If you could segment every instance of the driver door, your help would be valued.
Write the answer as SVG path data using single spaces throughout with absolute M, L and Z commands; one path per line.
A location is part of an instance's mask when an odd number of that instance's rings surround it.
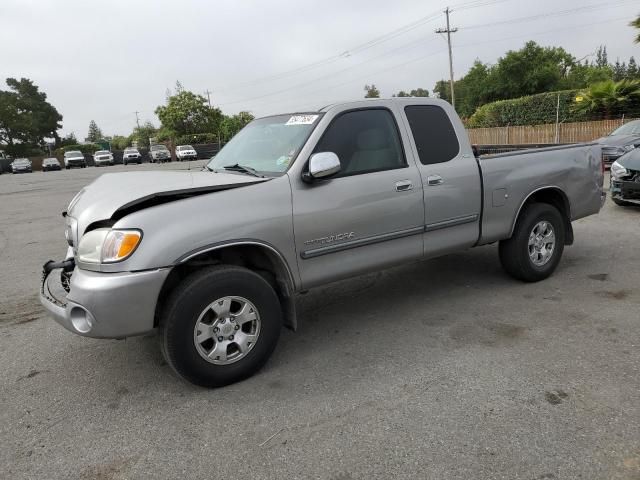
M 403 147 L 405 133 L 401 133 L 393 113 L 388 108 L 365 108 L 338 113 L 331 122 L 315 147 L 314 152 L 334 152 L 341 161 L 341 172 L 329 179 L 306 184 L 299 178 L 292 180 L 294 230 L 300 275 L 303 289 L 423 257 L 424 210 L 421 178 L 412 156 L 407 159 Z

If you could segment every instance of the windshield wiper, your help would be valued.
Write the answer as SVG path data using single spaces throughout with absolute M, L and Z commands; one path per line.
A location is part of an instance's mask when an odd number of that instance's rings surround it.
M 207 166 L 209 165 L 203 165 L 202 170 L 206 170 L 205 169 L 211 172 L 214 172 L 214 170 L 209 167 Z
M 237 163 L 233 165 L 223 166 L 224 169 L 227 170 L 243 172 L 260 178 L 264 178 L 264 176 L 259 174 L 254 168 L 248 166 L 244 166 Z

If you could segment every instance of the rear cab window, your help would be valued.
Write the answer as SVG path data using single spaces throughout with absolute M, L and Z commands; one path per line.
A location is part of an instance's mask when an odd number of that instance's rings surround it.
M 436 105 L 408 105 L 404 109 L 417 150 L 420 162 L 426 165 L 448 162 L 457 156 L 461 150 L 457 135 L 449 117 L 443 109 Z

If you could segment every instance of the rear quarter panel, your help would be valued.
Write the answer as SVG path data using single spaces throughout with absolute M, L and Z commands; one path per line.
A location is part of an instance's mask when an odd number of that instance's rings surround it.
M 563 192 L 569 201 L 571 221 L 599 212 L 602 204 L 603 186 L 603 174 L 601 166 L 601 148 L 597 145 L 579 145 L 526 151 L 510 154 L 483 157 L 480 161 L 484 182 L 484 198 L 483 229 L 480 244 L 486 244 L 510 237 L 518 214 L 523 204 L 532 193 L 545 188 L 555 188 Z

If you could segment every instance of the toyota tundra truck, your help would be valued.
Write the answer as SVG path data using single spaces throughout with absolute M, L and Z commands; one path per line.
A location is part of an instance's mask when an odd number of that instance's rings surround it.
M 63 213 L 68 247 L 65 260 L 45 263 L 40 298 L 50 315 L 67 330 L 88 337 L 119 339 L 156 331 L 167 362 L 180 377 L 204 387 L 222 386 L 250 376 L 265 363 L 276 346 L 282 326 L 297 329 L 296 294 L 328 283 L 397 265 L 499 242 L 499 258 L 506 272 L 519 281 L 534 282 L 548 278 L 559 264 L 565 247 L 574 243 L 573 221 L 599 212 L 604 202 L 601 146 L 594 144 L 552 147 L 476 158 L 461 121 L 449 103 L 435 99 L 404 98 L 335 104 L 316 111 L 271 116 L 251 121 L 200 171 L 160 171 L 104 174 L 77 194 Z

